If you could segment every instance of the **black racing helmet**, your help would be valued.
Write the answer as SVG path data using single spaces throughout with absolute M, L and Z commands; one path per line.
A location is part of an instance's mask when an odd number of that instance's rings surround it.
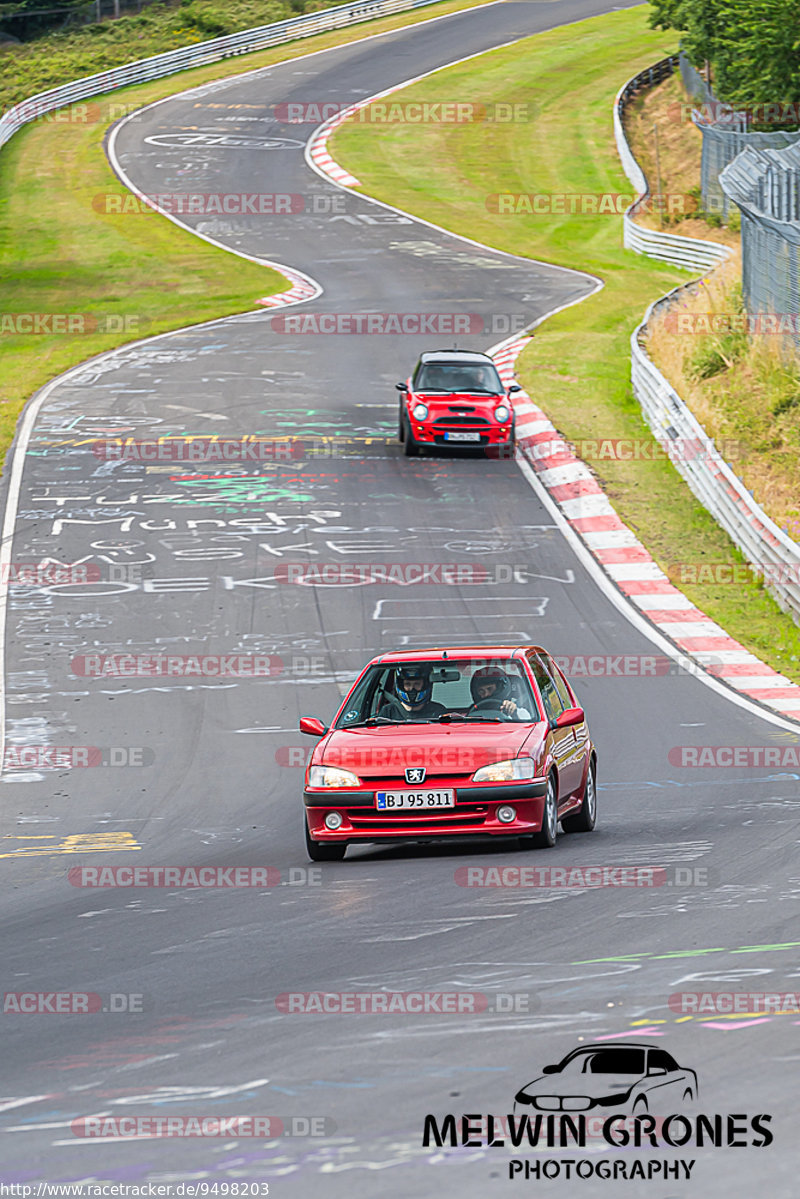
M 429 701 L 432 695 L 431 672 L 431 666 L 422 664 L 413 664 L 406 666 L 399 666 L 395 673 L 395 691 L 402 702 L 411 706 L 421 706 Z M 408 692 L 404 684 L 411 679 L 423 679 L 423 685 L 419 692 Z
M 473 703 L 483 702 L 479 699 L 477 692 L 478 687 L 493 684 L 495 689 L 492 695 L 486 698 L 500 703 L 511 697 L 511 684 L 507 675 L 497 667 L 488 666 L 477 670 L 470 681 L 470 687 Z

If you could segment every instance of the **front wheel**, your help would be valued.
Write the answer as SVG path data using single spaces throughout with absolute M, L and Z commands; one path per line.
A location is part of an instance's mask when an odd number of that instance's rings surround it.
M 536 849 L 553 848 L 556 843 L 558 821 L 557 804 L 557 794 L 555 778 L 552 774 L 548 777 L 548 781 L 541 830 L 530 837 L 530 845 Z
M 595 767 L 594 763 L 590 762 L 588 769 L 582 804 L 577 813 L 563 818 L 561 822 L 563 830 L 568 833 L 590 832 L 594 829 L 596 822 L 596 790 Z
M 304 825 L 306 849 L 309 859 L 314 862 L 333 861 L 340 861 L 344 859 L 347 847 L 346 843 L 321 843 L 313 840 L 310 835 L 307 822 L 304 816 Z
M 405 456 L 412 457 L 419 455 L 419 446 L 413 437 L 410 426 L 406 418 L 403 421 L 403 435 L 402 439 Z

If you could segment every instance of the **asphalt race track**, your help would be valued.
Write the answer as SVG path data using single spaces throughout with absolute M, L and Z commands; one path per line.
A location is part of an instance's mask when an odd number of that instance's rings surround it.
M 329 717 L 361 663 L 381 649 L 405 645 L 540 642 L 557 655 L 652 656 L 657 652 L 598 587 L 515 462 L 456 455 L 405 459 L 396 441 L 396 390 L 422 349 L 452 345 L 453 336 L 287 333 L 285 318 L 297 314 L 414 313 L 481 316 L 484 329 L 465 340 L 478 349 L 595 289 L 594 279 L 483 249 L 338 189 L 307 167 L 302 151 L 313 125 L 281 124 L 274 107 L 288 101 L 349 103 L 453 60 L 604 10 L 595 0 L 501 3 L 190 91 L 125 121 L 114 142 L 119 167 L 143 193 L 289 193 L 304 197 L 302 213 L 181 219 L 238 252 L 288 264 L 321 284 L 320 298 L 279 314 L 263 310 L 138 343 L 71 371 L 35 401 L 5 473 L 5 499 L 16 519 L 6 561 L 89 562 L 99 577 L 90 583 L 9 589 L 6 635 L 5 762 L 2 811 L 4 992 L 97 993 L 102 1008 L 142 1006 L 142 1011 L 3 1013 L 2 1181 L 268 1183 L 271 1197 L 482 1198 L 509 1190 L 509 1147 L 422 1147 L 425 1114 L 512 1113 L 515 1092 L 582 1041 L 646 1039 L 698 1073 L 701 1095 L 687 1112 L 771 1116 L 772 1145 L 722 1148 L 606 1149 L 619 1162 L 695 1161 L 690 1181 L 523 1180 L 549 1196 L 796 1197 L 796 1016 L 698 1020 L 668 1005 L 676 992 L 793 992 L 798 969 L 797 774 L 760 768 L 680 769 L 668 757 L 674 746 L 784 746 L 796 740 L 789 723 L 742 709 L 685 672 L 575 679 L 599 753 L 599 825 L 591 836 L 563 835 L 553 851 L 531 854 L 510 843 L 349 850 L 345 862 L 308 867 L 301 834 L 301 713 Z M 103 459 L 91 447 L 106 438 L 254 434 L 302 441 L 293 459 L 229 465 L 152 465 Z M 316 587 L 284 582 L 283 566 L 299 563 L 475 563 L 498 566 L 494 583 Z M 264 678 L 93 677 L 87 654 L 273 655 L 283 668 Z M 76 1117 L 277 1117 L 284 1136 L 146 1139 L 75 1136 Z M 465 866 L 663 866 L 660 887 L 463 887 Z M 80 888 L 70 870 L 103 866 L 272 867 L 269 884 L 246 888 Z M 489 1001 L 462 1013 L 289 1013 L 279 995 L 313 992 L 477 992 Z M 28 747 L 97 746 L 97 768 L 30 767 Z M 528 1160 L 599 1159 L 597 1147 L 528 1151 Z

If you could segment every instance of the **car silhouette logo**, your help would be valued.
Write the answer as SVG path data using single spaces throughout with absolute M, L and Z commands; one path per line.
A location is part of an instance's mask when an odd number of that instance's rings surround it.
M 520 1090 L 515 1097 L 515 1111 L 531 1108 L 544 1112 L 577 1112 L 596 1108 L 630 1112 L 635 1115 L 675 1109 L 675 1105 L 690 1103 L 698 1097 L 698 1079 L 693 1069 L 680 1066 L 674 1058 L 661 1047 L 644 1042 L 616 1042 L 584 1045 L 574 1050 L 557 1064 L 546 1066 L 542 1074 Z
M 426 768 L 419 766 L 417 767 L 409 767 L 405 769 L 405 781 L 410 784 L 418 784 L 424 782 L 426 775 Z

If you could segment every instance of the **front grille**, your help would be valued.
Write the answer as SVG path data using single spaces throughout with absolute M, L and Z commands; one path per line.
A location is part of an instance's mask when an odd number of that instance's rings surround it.
M 444 827 L 463 824 L 479 825 L 484 823 L 488 814 L 488 806 L 484 804 L 463 804 L 451 809 L 435 809 L 423 811 L 418 810 L 383 812 L 373 809 L 349 809 L 346 814 L 355 830 L 379 830 L 388 831 L 393 828 L 402 829 L 411 827 L 434 826 Z
M 490 422 L 486 418 L 473 416 L 457 416 L 453 415 L 436 419 L 434 423 L 435 426 L 479 426 L 490 427 Z

